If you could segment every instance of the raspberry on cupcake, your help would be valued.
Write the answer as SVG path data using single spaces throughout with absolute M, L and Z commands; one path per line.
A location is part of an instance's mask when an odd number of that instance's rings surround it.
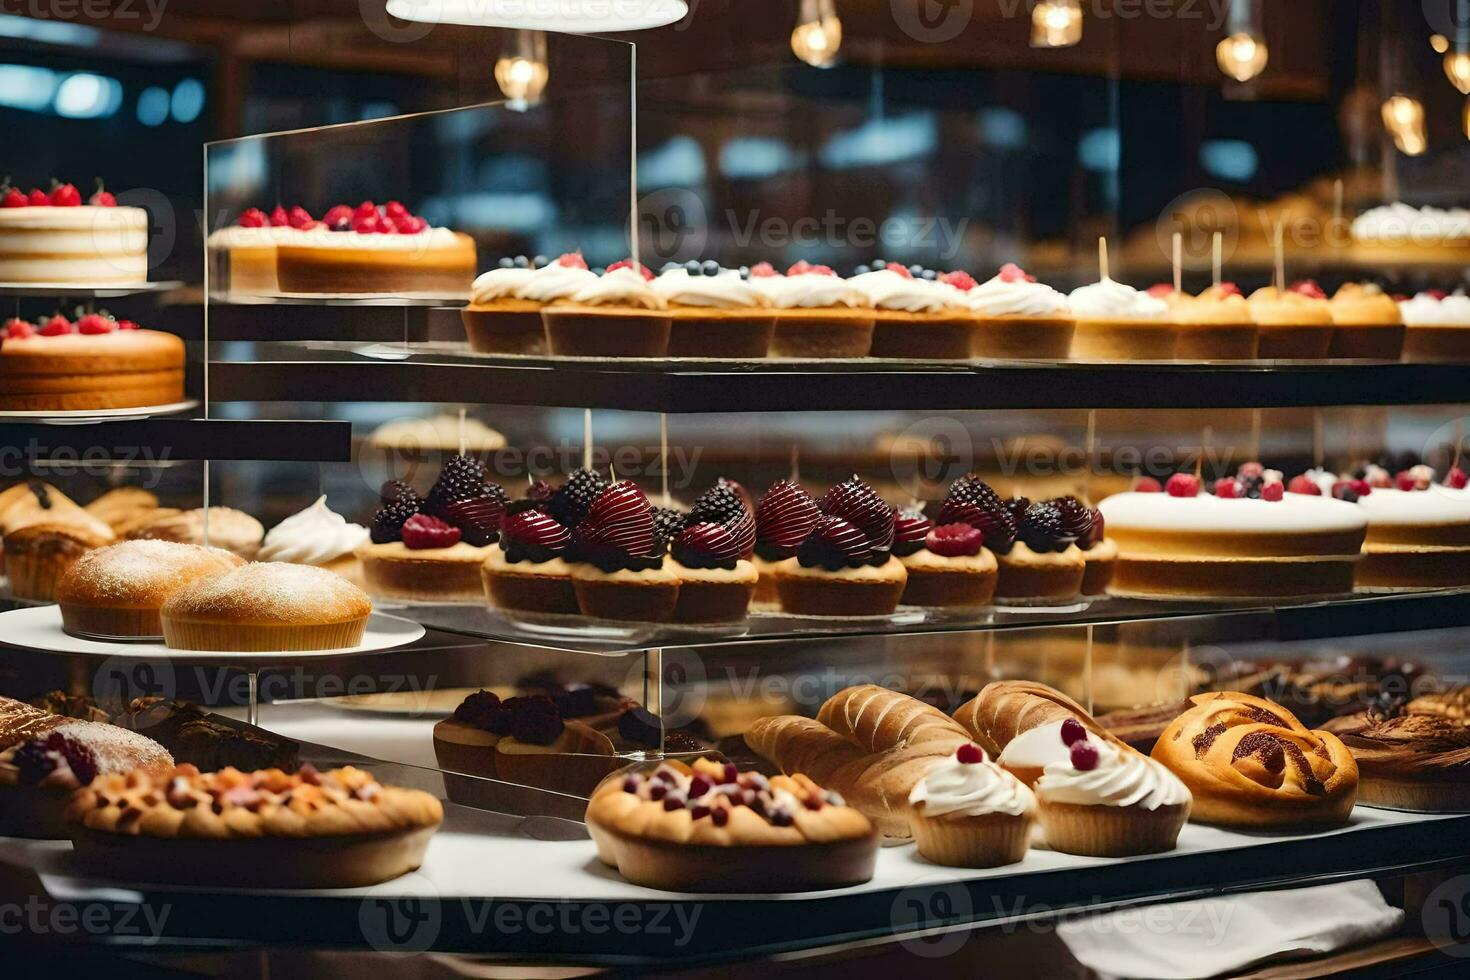
M 856 476 L 828 491 L 820 501 L 821 516 L 792 556 L 776 564 L 772 571 L 780 604 L 785 612 L 804 615 L 845 616 L 889 615 L 896 609 L 907 581 L 907 569 L 892 553 L 895 523 L 893 509 Z
M 906 569 L 908 577 L 901 601 L 907 605 L 950 608 L 974 608 L 986 605 L 993 596 L 997 579 L 997 563 L 994 555 L 984 547 L 984 535 L 979 529 L 962 522 L 935 525 L 915 508 L 895 513 L 895 536 L 894 551 Z
M 579 562 L 572 568 L 572 580 L 580 611 L 585 615 L 605 619 L 662 622 L 672 619 L 680 591 L 680 579 L 665 560 L 665 546 L 657 539 L 653 511 L 642 491 L 632 482 L 620 481 L 604 488 L 592 502 L 585 517 L 574 529 L 571 545 Z

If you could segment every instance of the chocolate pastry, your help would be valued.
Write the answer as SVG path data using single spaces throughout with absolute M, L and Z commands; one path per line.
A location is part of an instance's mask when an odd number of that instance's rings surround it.
M 181 699 L 167 700 L 153 695 L 134 699 L 125 712 L 114 719 L 115 724 L 149 736 L 169 749 L 179 764 L 189 763 L 206 772 L 232 767 L 248 771 L 272 768 L 294 773 L 300 765 L 297 742 L 256 729 L 240 727 L 208 714 L 197 705 Z
M 1389 808 L 1419 811 L 1456 812 L 1470 810 L 1470 726 L 1445 714 L 1416 713 L 1415 706 L 1429 699 L 1421 698 L 1408 702 L 1390 697 L 1375 701 L 1366 711 L 1333 719 L 1323 727 L 1339 736 L 1357 761 L 1360 773 L 1359 803 Z M 1445 702 L 1434 700 L 1427 705 L 1442 710 Z

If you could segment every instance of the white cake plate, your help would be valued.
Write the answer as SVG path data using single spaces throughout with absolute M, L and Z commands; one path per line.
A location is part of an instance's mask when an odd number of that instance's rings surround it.
M 198 399 L 189 399 L 180 402 L 158 405 L 102 410 L 93 409 L 67 410 L 0 411 L 0 422 L 40 422 L 52 424 L 85 424 L 94 422 L 139 419 L 175 414 L 198 408 Z
M 426 634 L 424 627 L 407 619 L 375 612 L 369 618 L 362 643 L 355 647 L 330 650 L 270 652 L 240 651 L 194 651 L 169 648 L 161 642 L 111 642 L 78 638 L 63 632 L 59 606 L 47 605 L 0 612 L 0 645 L 48 653 L 133 660 L 170 661 L 200 666 L 225 667 L 254 671 L 274 666 L 297 666 L 304 660 L 381 653 L 416 641 Z

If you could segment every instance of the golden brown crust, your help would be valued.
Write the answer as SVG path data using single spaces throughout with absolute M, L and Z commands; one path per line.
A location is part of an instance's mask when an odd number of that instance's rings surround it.
M 1025 731 L 1048 724 L 1074 718 L 1095 734 L 1117 744 L 1124 743 L 1089 715 L 1082 706 L 1064 694 L 1046 685 L 1028 681 L 997 681 L 989 684 L 974 698 L 964 704 L 955 712 L 954 719 L 992 756 L 997 758 L 1010 741 Z
M 1339 736 L 1356 760 L 1360 771 L 1359 803 L 1413 810 L 1454 811 L 1470 808 L 1470 727 L 1444 715 L 1398 713 L 1386 714 L 1375 707 L 1364 712 L 1332 719 L 1323 728 Z
M 962 726 L 938 709 L 908 695 L 871 684 L 847 688 L 830 697 L 819 710 L 817 721 L 867 752 L 878 752 L 908 744 L 917 744 L 938 738 L 946 740 L 951 746 L 968 738 Z
M 82 556 L 68 571 L 57 590 L 57 602 L 92 606 L 156 608 L 181 587 L 201 577 L 225 572 L 245 564 L 244 558 L 224 550 L 160 540 L 132 540 L 95 549 Z
M 1352 755 L 1337 737 L 1326 731 L 1310 731 L 1283 707 L 1261 698 L 1235 692 L 1215 692 L 1192 697 L 1192 707 L 1167 726 L 1154 748 L 1151 756 L 1169 768 L 1188 786 L 1194 797 L 1194 818 L 1200 822 L 1242 827 L 1323 826 L 1347 821 L 1358 787 L 1358 769 Z
M 340 576 L 317 567 L 280 562 L 256 562 L 241 565 L 217 576 L 193 580 L 173 593 L 163 606 L 164 619 L 227 624 L 252 624 L 286 626 L 304 626 L 351 622 L 368 617 L 373 607 L 367 595 Z
M 129 536 L 136 539 L 152 539 L 194 544 L 206 544 L 233 552 L 247 559 L 254 559 L 264 535 L 264 528 L 256 519 L 241 511 L 225 507 L 210 507 L 207 514 L 203 508 L 180 512 L 158 513 L 153 519 L 131 531 Z

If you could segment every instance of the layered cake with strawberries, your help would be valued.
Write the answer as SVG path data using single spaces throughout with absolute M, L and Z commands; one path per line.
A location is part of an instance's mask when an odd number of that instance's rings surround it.
M 1291 491 L 1312 496 L 1328 496 L 1357 505 L 1369 522 L 1360 560 L 1355 570 L 1355 581 L 1358 588 L 1373 591 L 1470 586 L 1470 493 L 1465 472 L 1454 466 L 1441 483 L 1430 466 L 1419 464 L 1390 475 L 1386 469 L 1372 464 L 1353 474 L 1335 477 L 1316 469 L 1292 480 Z
M 227 264 L 221 274 L 225 290 L 232 293 L 430 296 L 467 296 L 476 271 L 476 246 L 468 235 L 432 225 L 394 200 L 382 206 L 366 200 L 356 207 L 336 205 L 318 221 L 301 206 L 287 210 L 279 206 L 269 215 L 253 207 L 242 214 L 235 227 L 214 233 L 207 242 L 212 257 Z
M 75 185 L 53 181 L 50 192 L 36 188 L 28 192 L 7 183 L 0 186 L 0 282 L 105 286 L 147 283 L 149 222 L 148 212 L 140 208 L 120 207 L 99 179 L 96 191 L 85 201 Z
M 1342 595 L 1352 591 L 1354 570 L 1368 527 L 1363 511 L 1346 501 L 1287 492 L 1280 473 L 1249 462 L 1234 475 L 1217 480 L 1211 493 L 1202 492 L 1201 479 L 1188 473 L 1173 474 L 1161 492 L 1140 489 L 1111 496 L 1098 504 L 1119 554 L 1110 593 L 1144 598 L 1275 598 Z
M 907 583 L 907 572 L 902 562 L 893 555 L 894 515 L 892 508 L 868 485 L 856 476 L 829 489 L 817 503 L 822 514 L 798 548 L 795 555 L 776 564 L 771 571 L 782 611 L 793 614 L 827 616 L 864 616 L 889 615 L 895 611 Z
M 73 321 L 59 313 L 40 323 L 12 318 L 0 330 L 0 411 L 49 411 L 106 410 L 180 403 L 184 394 L 184 343 L 176 336 L 165 332 L 139 329 L 136 323 L 93 312 Z
M 369 542 L 358 551 L 368 592 L 378 599 L 420 602 L 461 602 L 482 600 L 484 593 L 481 571 L 498 539 L 506 502 L 504 489 L 487 480 L 483 464 L 469 456 L 457 455 L 448 460 L 427 497 L 422 498 L 407 484 L 396 480 L 382 487 L 381 507 L 372 520 Z

